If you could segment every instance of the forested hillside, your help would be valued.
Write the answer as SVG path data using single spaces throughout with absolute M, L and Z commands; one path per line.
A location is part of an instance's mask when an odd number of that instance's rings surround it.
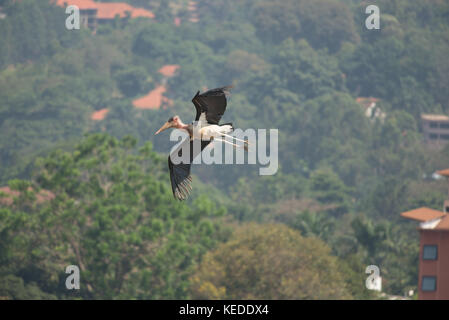
M 449 167 L 449 144 L 442 149 L 428 148 L 421 137 L 419 120 L 422 113 L 449 113 L 449 0 L 374 0 L 381 12 L 381 30 L 368 30 L 365 25 L 367 2 L 352 0 L 170 0 L 121 0 L 154 12 L 155 18 L 117 19 L 93 31 L 65 29 L 66 10 L 46 0 L 0 1 L 0 291 L 0 298 L 165 299 L 361 299 L 378 297 L 365 288 L 366 265 L 379 265 L 385 293 L 402 295 L 418 285 L 418 235 L 415 224 L 402 220 L 400 212 L 422 206 L 440 209 L 447 192 L 446 181 L 430 179 L 432 172 Z M 172 146 L 167 135 L 152 135 L 171 116 L 179 114 L 185 122 L 192 121 L 196 111 L 190 101 L 197 91 L 230 84 L 234 85 L 223 120 L 239 128 L 275 128 L 279 130 L 279 171 L 274 176 L 259 176 L 257 166 L 245 165 L 195 166 L 193 198 L 180 204 L 171 194 L 165 156 Z M 68 291 L 65 287 L 65 267 L 72 264 L 81 266 L 81 291 Z M 146 108 L 136 107 L 134 100 L 162 91 L 162 104 Z M 384 116 L 367 117 L 360 98 L 375 98 Z M 161 72 L 162 66 L 180 66 L 171 74 Z

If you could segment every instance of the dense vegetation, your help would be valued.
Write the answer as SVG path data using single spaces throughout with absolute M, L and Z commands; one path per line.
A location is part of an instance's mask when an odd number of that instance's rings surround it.
M 399 213 L 422 205 L 440 209 L 446 193 L 446 182 L 429 178 L 434 171 L 449 166 L 449 147 L 434 150 L 423 144 L 419 130 L 420 113 L 449 113 L 449 0 L 376 0 L 381 12 L 381 30 L 365 29 L 365 3 L 353 0 L 213 0 L 196 0 L 198 23 L 190 22 L 187 1 L 127 1 L 153 10 L 157 18 L 122 21 L 100 26 L 95 34 L 86 29 L 66 31 L 64 10 L 43 0 L 0 0 L 4 17 L 0 22 L 0 185 L 19 191 L 13 203 L 0 200 L 0 298 L 136 298 L 140 299 L 231 298 L 308 298 L 374 298 L 365 287 L 366 265 L 379 265 L 385 293 L 402 294 L 417 287 L 418 236 L 414 224 L 400 219 Z M 170 115 L 177 114 L 189 122 L 195 112 L 190 101 L 196 90 L 229 84 L 235 85 L 223 122 L 232 121 L 237 128 L 279 128 L 279 172 L 273 176 L 259 176 L 257 166 L 205 166 L 194 168 L 195 182 L 192 200 L 178 204 L 171 196 L 165 154 L 171 147 L 166 136 L 152 135 Z M 170 108 L 158 110 L 141 110 L 134 108 L 131 101 L 166 81 L 157 70 L 165 64 L 181 65 L 176 75 L 167 79 L 167 96 L 174 102 Z M 65 287 L 65 266 L 72 264 L 81 266 L 81 291 L 68 291 Z M 366 116 L 356 97 L 376 97 L 386 119 Z M 105 108 L 110 110 L 103 121 L 90 120 L 92 112 Z M 46 201 L 38 201 L 40 189 L 50 190 L 54 197 Z M 181 17 L 181 27 L 173 23 L 174 16 Z

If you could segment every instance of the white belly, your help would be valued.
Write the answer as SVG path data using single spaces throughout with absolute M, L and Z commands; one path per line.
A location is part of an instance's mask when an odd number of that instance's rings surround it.
M 209 125 L 204 127 L 199 130 L 198 129 L 200 136 L 199 138 L 203 140 L 210 140 L 211 138 L 215 138 L 222 137 L 223 134 L 227 134 L 231 132 L 233 128 L 229 125 L 220 126 L 218 125 Z M 194 136 L 195 138 L 195 133 Z

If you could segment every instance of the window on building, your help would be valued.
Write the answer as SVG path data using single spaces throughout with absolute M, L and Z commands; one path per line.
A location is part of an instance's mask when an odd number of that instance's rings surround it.
M 430 139 L 436 140 L 437 138 L 438 140 L 438 135 L 436 134 L 431 134 L 429 135 Z
M 442 134 L 441 133 L 440 138 L 445 140 L 449 140 L 449 134 Z
M 438 123 L 434 122 L 430 122 L 430 126 L 429 124 L 430 128 L 438 128 Z
M 440 123 L 440 128 L 449 129 L 449 123 Z
M 422 259 L 425 260 L 437 260 L 438 256 L 438 249 L 437 245 L 424 245 L 423 248 L 423 254 Z
M 423 276 L 422 279 L 422 291 L 436 291 L 436 277 L 434 276 Z

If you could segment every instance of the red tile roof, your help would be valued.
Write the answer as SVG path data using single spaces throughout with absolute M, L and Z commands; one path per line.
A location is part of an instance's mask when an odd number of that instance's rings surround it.
M 68 5 L 73 5 L 77 6 L 80 10 L 95 9 L 97 4 L 95 1 L 91 0 L 55 0 L 56 5 L 63 7 L 70 6 Z
M 103 19 L 107 20 L 114 19 L 117 15 L 121 18 L 127 17 L 128 13 L 131 18 L 143 17 L 150 18 L 154 18 L 154 14 L 150 11 L 142 8 L 136 8 L 126 3 L 122 2 L 96 2 L 92 0 L 55 0 L 55 3 L 59 6 L 64 7 L 68 5 L 75 5 L 81 10 L 93 9 L 97 9 L 97 19 Z
M 153 90 L 149 92 L 146 96 L 136 99 L 133 101 L 133 105 L 137 108 L 142 109 L 158 109 L 166 105 L 168 105 L 168 106 L 172 104 L 171 100 L 170 100 L 162 95 L 165 93 L 166 89 L 163 85 L 160 85 Z
M 449 216 L 447 213 L 441 220 L 438 224 L 434 229 L 437 230 L 449 230 Z
M 109 109 L 105 108 L 103 109 L 102 109 L 92 113 L 91 115 L 91 119 L 94 120 L 99 121 L 104 119 L 109 111 Z
M 439 218 L 445 216 L 445 213 L 440 211 L 424 207 L 423 207 L 409 211 L 401 213 L 401 216 L 418 221 L 423 222 Z
M 133 10 L 133 7 L 126 3 L 98 3 L 96 7 L 97 7 L 98 11 L 97 16 L 98 19 L 113 19 L 117 16 L 121 17 L 122 18 L 126 17 L 129 13 L 130 17 Z
M 438 173 L 439 175 L 449 177 L 449 169 L 445 169 L 443 170 L 437 171 L 437 175 Z
M 141 8 L 133 8 L 132 12 L 131 13 L 131 18 L 144 17 L 149 18 L 153 18 L 156 16 L 151 11 Z
M 162 67 L 158 70 L 162 75 L 163 75 L 166 77 L 172 77 L 176 72 L 180 66 L 178 65 L 166 65 Z

